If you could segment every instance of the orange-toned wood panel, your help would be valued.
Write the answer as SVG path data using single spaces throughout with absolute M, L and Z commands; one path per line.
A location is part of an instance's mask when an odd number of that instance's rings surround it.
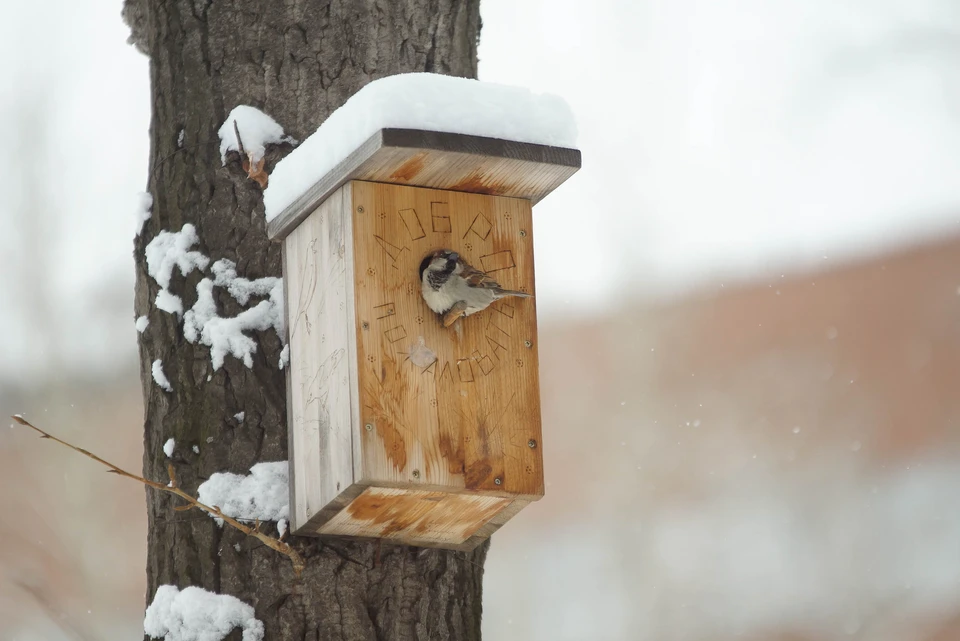
M 446 329 L 421 298 L 418 268 L 422 259 L 437 249 L 452 248 L 476 268 L 490 272 L 504 287 L 533 293 L 534 278 L 531 207 L 528 200 L 355 181 L 353 189 L 354 273 L 361 423 L 363 458 L 357 477 L 367 484 L 382 481 L 500 491 L 534 498 L 543 494 L 543 481 L 535 299 L 509 298 Z
M 466 541 L 484 525 L 510 504 L 510 499 L 476 495 L 450 494 L 442 492 L 369 487 L 343 510 L 319 529 L 319 534 L 380 538 L 421 544 L 456 545 Z

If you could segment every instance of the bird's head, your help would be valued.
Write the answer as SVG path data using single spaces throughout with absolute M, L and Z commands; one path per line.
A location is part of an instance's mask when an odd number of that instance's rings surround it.
M 425 272 L 441 272 L 452 273 L 454 270 L 459 259 L 459 254 L 453 250 L 443 249 L 434 252 L 426 256 L 421 262 L 419 272 L 422 281 L 424 277 Z

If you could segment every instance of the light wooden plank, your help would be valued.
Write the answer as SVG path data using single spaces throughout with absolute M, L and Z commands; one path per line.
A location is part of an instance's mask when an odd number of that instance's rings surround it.
M 530 504 L 530 501 L 517 499 L 513 501 L 484 524 L 468 539 L 455 549 L 465 551 L 470 551 L 485 540 L 489 538 L 504 525 L 524 508 Z
M 285 377 L 285 383 L 287 418 L 288 468 L 289 503 L 290 509 L 290 525 L 295 529 L 295 524 L 302 523 L 306 520 L 305 502 L 300 498 L 302 509 L 298 510 L 298 497 L 302 496 L 302 490 L 298 492 L 298 484 L 296 476 L 296 467 L 293 453 L 298 446 L 296 434 L 296 430 L 292 429 L 293 419 L 293 389 L 294 379 L 288 367 Z M 281 270 L 284 275 L 289 271 L 287 265 L 287 246 L 284 242 L 281 257 Z M 283 291 L 284 301 L 289 301 L 289 278 L 283 277 Z M 283 342 L 289 346 L 289 318 L 285 318 Z M 288 314 L 288 306 L 285 305 L 285 309 Z
M 538 500 L 541 496 L 523 496 L 497 491 L 481 491 L 430 485 L 418 485 L 415 491 L 431 497 L 430 501 L 437 501 L 436 496 L 462 495 L 468 503 L 477 497 L 503 500 L 502 506 L 465 539 L 447 534 L 434 535 L 424 528 L 425 536 L 407 531 L 402 537 L 395 536 L 383 541 L 401 544 L 469 551 L 488 538 L 533 501 Z M 372 526 L 368 523 L 359 522 L 347 512 L 343 513 L 357 497 L 369 490 L 376 494 L 383 490 L 392 490 L 394 495 L 410 491 L 408 486 L 397 483 L 391 484 L 381 483 L 375 486 L 352 485 L 311 518 L 310 523 L 297 533 L 302 536 L 334 537 L 361 540 L 380 537 L 386 527 L 382 522 Z M 459 532 L 464 536 L 477 522 L 471 520 L 470 527 Z M 455 499 L 454 503 L 459 503 L 460 499 Z M 335 520 L 335 524 L 327 525 Z
M 423 257 L 440 248 L 454 249 L 476 267 L 490 271 L 504 287 L 533 292 L 534 279 L 531 206 L 528 200 L 353 181 L 354 269 L 360 422 L 372 428 L 361 433 L 363 460 L 356 482 L 367 484 L 420 484 L 457 489 L 493 491 L 534 498 L 543 495 L 543 480 L 535 298 L 502 300 L 482 313 L 461 320 L 450 329 L 444 327 L 421 299 L 418 267 Z M 422 361 L 428 350 L 436 356 L 434 362 Z
M 369 487 L 318 530 L 318 534 L 357 537 L 379 538 L 412 545 L 430 544 L 445 547 L 458 546 L 468 540 L 484 525 L 510 504 L 510 499 L 476 495 L 450 494 L 442 492 Z
M 578 170 L 581 164 L 581 155 L 579 150 L 458 134 L 405 129 L 383 129 L 375 134 L 303 194 L 268 224 L 268 235 L 275 240 L 282 240 L 311 212 L 332 193 L 350 180 L 382 182 L 521 198 L 537 203 Z
M 286 308 L 290 351 L 290 388 L 288 409 L 295 503 L 291 512 L 291 528 L 294 533 L 309 526 L 310 522 L 325 506 L 353 484 L 353 435 L 351 385 L 351 349 L 355 353 L 351 291 L 352 283 L 347 280 L 352 265 L 351 220 L 349 216 L 349 194 L 342 189 L 317 208 L 285 241 L 284 276 L 288 295 Z

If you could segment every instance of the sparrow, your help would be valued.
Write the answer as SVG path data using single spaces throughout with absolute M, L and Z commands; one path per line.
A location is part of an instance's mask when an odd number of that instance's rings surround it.
M 423 297 L 428 307 L 436 313 L 442 315 L 443 326 L 450 327 L 460 316 L 467 316 L 482 311 L 495 301 L 507 297 L 532 297 L 531 294 L 502 288 L 491 276 L 474 268 L 464 261 L 457 252 L 447 249 L 437 251 L 425 257 L 420 264 L 421 289 Z

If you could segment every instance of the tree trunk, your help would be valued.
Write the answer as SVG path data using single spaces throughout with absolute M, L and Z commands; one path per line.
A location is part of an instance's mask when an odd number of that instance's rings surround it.
M 266 238 L 261 189 L 244 175 L 235 156 L 221 167 L 217 130 L 237 104 L 254 105 L 273 117 L 290 135 L 302 140 L 350 96 L 372 79 L 403 72 L 424 71 L 476 77 L 480 0 L 396 0 L 288 1 L 128 0 L 123 12 L 132 29 L 131 39 L 151 60 L 152 110 L 149 191 L 154 196 L 153 212 L 136 241 L 136 315 L 148 315 L 149 325 L 140 338 L 141 377 L 145 402 L 144 473 L 150 479 L 167 480 L 167 462 L 173 462 L 180 486 L 191 493 L 214 472 L 246 473 L 256 462 L 286 460 L 287 442 L 284 372 L 277 367 L 282 342 L 272 330 L 252 334 L 257 346 L 252 369 L 229 355 L 220 370 L 213 370 L 209 347 L 185 340 L 181 318 L 157 309 L 154 301 L 160 288 L 147 271 L 144 248 L 160 231 L 180 231 L 185 222 L 195 225 L 200 245 L 193 247 L 214 261 L 225 258 L 235 261 L 241 277 L 280 276 L 280 247 Z M 362 543 L 295 538 L 291 542 L 306 559 L 306 570 L 298 580 L 288 558 L 196 511 L 178 512 L 176 498 L 148 490 L 148 605 L 160 585 L 197 586 L 216 593 L 233 595 L 254 607 L 269 640 L 304 639 L 479 639 L 484 545 L 472 554 Z M 169 287 L 187 310 L 196 301 L 196 285 L 207 273 L 174 274 Z M 219 287 L 215 291 L 219 314 L 233 317 L 244 308 Z M 153 381 L 151 367 L 160 358 L 173 391 L 165 392 Z M 268 172 L 290 146 L 267 153 Z M 172 437 L 177 443 L 172 459 L 166 458 L 162 445 Z

